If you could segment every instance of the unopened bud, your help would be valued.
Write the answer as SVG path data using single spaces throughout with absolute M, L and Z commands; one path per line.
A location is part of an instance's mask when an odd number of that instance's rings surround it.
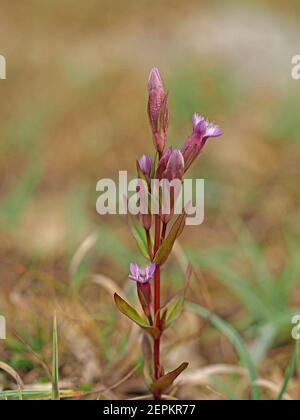
M 174 150 L 171 155 L 168 161 L 166 169 L 164 173 L 164 178 L 169 179 L 167 180 L 171 181 L 175 179 L 182 179 L 182 178 L 184 174 L 184 159 L 182 153 L 178 150 Z
M 167 130 L 169 119 L 169 115 L 167 101 L 167 95 L 165 92 L 162 80 L 158 68 L 153 68 L 150 73 L 148 84 L 148 92 L 149 96 L 148 101 L 148 114 L 151 127 L 154 145 L 158 153 L 161 154 L 165 147 L 166 142 Z
M 152 160 L 150 156 L 148 155 L 144 155 L 139 159 L 138 164 L 140 169 L 147 179 L 151 178 L 150 177 L 152 166 Z

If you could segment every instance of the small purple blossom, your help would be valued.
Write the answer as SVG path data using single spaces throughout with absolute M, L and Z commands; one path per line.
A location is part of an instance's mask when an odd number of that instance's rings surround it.
M 148 155 L 143 155 L 139 160 L 138 162 L 139 166 L 143 173 L 147 178 L 150 178 L 151 171 L 153 162 L 152 161 L 151 157 Z
M 218 126 L 213 124 L 209 122 L 203 117 L 196 113 L 193 115 L 192 122 L 194 132 L 200 134 L 198 135 L 202 135 L 204 141 L 210 137 L 217 137 L 223 134 L 221 130 Z
M 187 140 L 181 150 L 185 163 L 185 172 L 193 162 L 198 156 L 202 150 L 208 138 L 213 137 L 218 137 L 222 135 L 222 131 L 218 126 L 213 124 L 209 122 L 203 117 L 197 114 L 194 114 L 192 120 L 193 132 L 191 136 Z
M 154 263 L 150 263 L 147 267 L 143 268 L 141 268 L 136 264 L 131 262 L 130 266 L 130 270 L 131 274 L 129 276 L 130 279 L 140 284 L 145 284 L 149 283 L 153 276 L 156 268 L 156 264 Z

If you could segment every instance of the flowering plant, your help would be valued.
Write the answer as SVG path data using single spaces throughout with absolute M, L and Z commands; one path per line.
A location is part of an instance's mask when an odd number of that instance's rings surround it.
M 146 383 L 153 395 L 154 399 L 161 399 L 164 392 L 171 388 L 174 381 L 189 364 L 185 362 L 174 370 L 166 374 L 162 365 L 160 355 L 160 344 L 164 332 L 175 319 L 180 315 L 184 300 L 183 296 L 177 296 L 166 306 L 161 306 L 161 268 L 166 262 L 171 252 L 176 239 L 181 235 L 185 226 L 186 214 L 184 210 L 174 221 L 174 207 L 179 194 L 175 189 L 168 189 L 168 198 L 161 193 L 157 204 L 159 209 L 158 214 L 151 214 L 151 210 L 138 214 L 139 227 L 142 227 L 144 237 L 139 236 L 139 242 L 142 253 L 148 258 L 148 265 L 143 268 L 134 263 L 130 264 L 130 270 L 129 279 L 136 281 L 137 293 L 143 312 L 143 316 L 116 293 L 114 297 L 116 305 L 120 311 L 143 329 L 145 333 L 143 343 L 145 366 L 144 372 Z M 168 122 L 169 124 L 168 95 L 165 91 L 163 81 L 157 68 L 151 69 L 148 85 L 148 113 L 155 152 L 154 161 L 149 155 L 143 155 L 137 162 L 137 171 L 140 182 L 136 188 L 142 200 L 142 192 L 151 198 L 153 194 L 152 188 L 154 179 L 163 182 L 182 181 L 185 174 L 202 150 L 208 138 L 221 136 L 222 132 L 219 127 L 212 124 L 198 114 L 194 114 L 192 121 L 192 132 L 180 150 L 166 149 Z M 167 200 L 169 206 L 164 206 Z

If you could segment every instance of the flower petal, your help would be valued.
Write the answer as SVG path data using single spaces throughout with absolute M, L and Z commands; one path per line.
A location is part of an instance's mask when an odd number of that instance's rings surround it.
M 149 277 L 151 279 L 153 276 L 156 269 L 156 264 L 154 263 L 152 263 L 147 267 L 148 269 L 147 277 Z
M 193 129 L 194 131 L 196 127 L 200 122 L 205 121 L 205 118 L 196 113 L 194 113 L 192 119 L 192 123 Z
M 139 277 L 139 268 L 137 264 L 133 263 L 130 264 L 130 269 L 131 275 L 129 277 L 137 281 L 138 281 Z
M 219 127 L 211 124 L 207 126 L 206 132 L 204 136 L 204 139 L 206 139 L 210 137 L 218 137 L 222 135 L 223 134 L 221 129 Z

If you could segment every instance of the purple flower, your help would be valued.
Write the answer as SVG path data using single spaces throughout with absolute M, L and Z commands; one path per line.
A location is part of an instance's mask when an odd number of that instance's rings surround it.
M 222 133 L 221 129 L 217 126 L 208 122 L 205 118 L 195 113 L 193 116 L 192 121 L 194 133 L 195 132 L 201 135 L 202 135 L 204 140 L 208 139 L 210 137 L 217 137 L 221 135 L 222 135 Z
M 156 268 L 156 264 L 154 263 L 150 263 L 147 267 L 143 268 L 141 268 L 136 264 L 131 262 L 130 266 L 130 270 L 131 274 L 129 276 L 130 279 L 135 281 L 140 284 L 145 284 L 149 283 L 153 276 Z
M 148 114 L 151 127 L 154 145 L 157 151 L 161 154 L 165 148 L 166 138 L 166 133 L 168 125 L 169 119 L 169 115 L 167 103 L 167 95 L 165 92 L 162 80 L 158 68 L 153 68 L 150 73 L 148 84 Z
M 193 131 L 192 135 L 188 138 L 181 150 L 185 163 L 185 172 L 197 157 L 203 148 L 208 138 L 213 137 L 219 137 L 222 133 L 221 129 L 217 126 L 208 122 L 204 117 L 194 114 L 192 119 Z
M 174 179 L 182 179 L 184 172 L 184 159 L 182 154 L 180 150 L 174 150 L 170 146 L 163 155 L 158 164 L 156 175 L 156 179 L 160 179 L 165 178 L 171 181 Z
M 150 156 L 148 155 L 143 155 L 139 160 L 138 162 L 139 166 L 146 178 L 150 178 L 151 171 L 152 167 L 152 160 Z

